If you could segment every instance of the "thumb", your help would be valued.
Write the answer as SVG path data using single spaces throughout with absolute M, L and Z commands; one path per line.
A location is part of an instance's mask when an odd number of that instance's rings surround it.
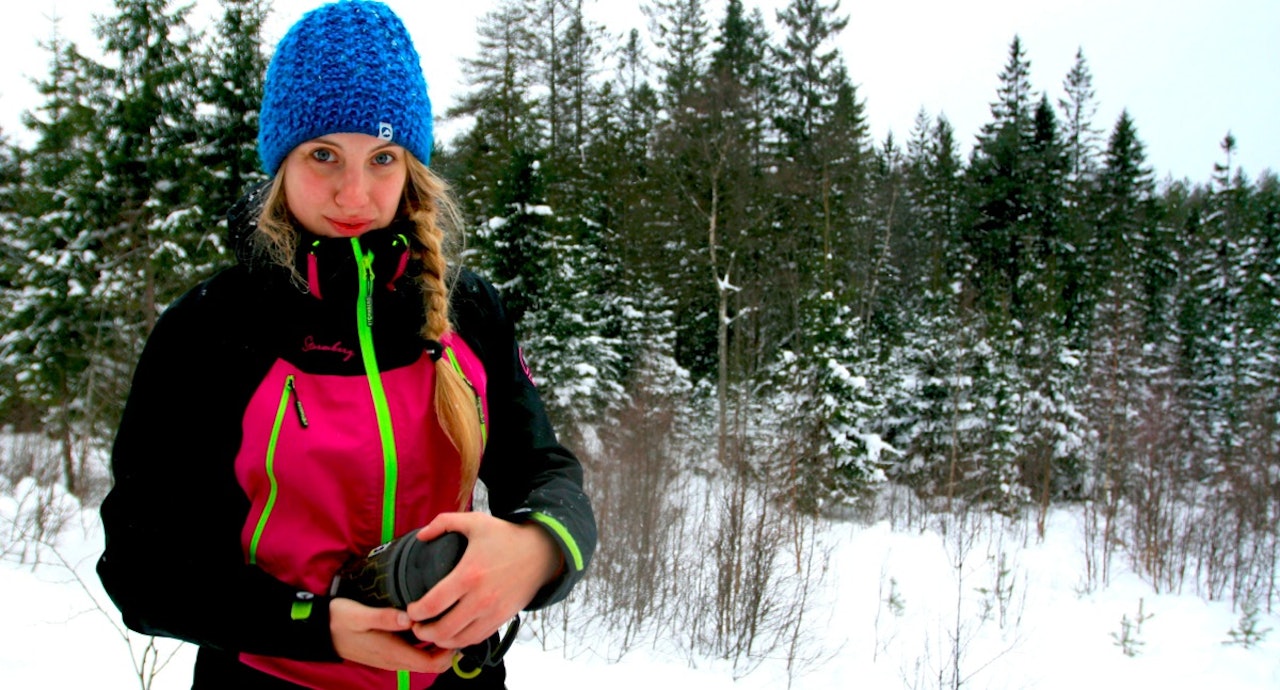
M 413 622 L 405 611 L 392 608 L 369 608 L 370 617 L 367 623 L 369 630 L 402 631 L 412 627 Z
M 350 599 L 336 598 L 330 603 L 330 615 L 332 623 L 353 630 L 369 630 L 400 631 L 410 629 L 413 622 L 406 612 L 392 608 L 377 608 L 366 606 Z

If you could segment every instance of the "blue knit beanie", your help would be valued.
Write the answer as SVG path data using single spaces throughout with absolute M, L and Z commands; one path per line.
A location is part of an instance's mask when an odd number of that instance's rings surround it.
M 426 165 L 430 160 L 433 126 L 431 108 L 419 57 L 401 20 L 383 3 L 366 0 L 340 0 L 308 12 L 287 33 L 277 46 L 266 74 L 259 123 L 259 154 L 265 172 L 274 175 L 289 152 L 302 142 L 331 133 L 365 133 L 401 145 Z

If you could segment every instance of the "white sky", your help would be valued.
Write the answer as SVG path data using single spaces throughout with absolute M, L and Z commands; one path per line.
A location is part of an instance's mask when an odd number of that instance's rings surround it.
M 1265 167 L 1280 171 L 1280 0 L 879 0 L 872 2 L 843 0 L 840 11 L 852 18 L 839 43 L 853 79 L 860 87 L 875 140 L 882 141 L 890 129 L 903 144 L 921 107 L 933 116 L 944 112 L 966 145 L 990 117 L 989 110 L 1013 35 L 1020 35 L 1030 63 L 1032 84 L 1056 103 L 1078 47 L 1082 48 L 1093 75 L 1098 109 L 1094 124 L 1108 134 L 1122 109 L 1129 108 L 1157 176 L 1207 181 L 1222 156 L 1218 145 L 1230 130 L 1239 144 L 1233 163 L 1255 179 Z M 49 57 L 36 43 L 51 36 L 53 10 L 63 17 L 61 31 L 90 56 L 99 52 L 90 17 L 113 14 L 111 0 L 28 1 L 8 5 L 0 30 L 0 129 L 14 140 L 28 142 L 19 114 L 41 103 L 29 80 L 46 76 Z M 459 59 L 474 55 L 476 18 L 496 4 L 493 0 L 386 0 L 405 20 L 421 54 L 438 113 L 450 106 L 462 88 Z M 645 26 L 638 7 L 643 0 L 587 0 L 589 14 L 617 34 Z M 320 0 L 275 0 L 267 32 L 272 43 L 305 11 L 320 4 Z M 216 0 L 197 0 L 193 22 L 210 26 L 219 8 Z M 771 26 L 775 25 L 774 10 L 787 0 L 746 0 L 747 9 L 760 6 Z M 708 21 L 717 26 L 724 10 L 722 0 L 708 0 Z

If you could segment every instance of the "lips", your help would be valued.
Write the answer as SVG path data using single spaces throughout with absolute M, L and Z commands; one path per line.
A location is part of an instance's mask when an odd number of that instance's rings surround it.
M 334 230 L 340 235 L 350 237 L 357 236 L 364 233 L 371 228 L 373 221 L 368 219 L 336 219 L 327 217 L 325 219 Z

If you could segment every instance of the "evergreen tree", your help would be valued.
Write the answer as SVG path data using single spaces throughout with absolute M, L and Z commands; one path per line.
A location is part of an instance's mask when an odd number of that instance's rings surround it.
M 1201 305 L 1201 326 L 1192 361 L 1199 387 L 1197 400 L 1205 404 L 1207 431 L 1216 445 L 1220 461 L 1230 474 L 1249 462 L 1244 451 L 1251 421 L 1248 409 L 1256 400 L 1272 398 L 1266 359 L 1275 357 L 1275 341 L 1268 342 L 1271 318 L 1262 314 L 1274 310 L 1276 304 L 1266 302 L 1273 290 L 1265 281 L 1275 267 L 1257 259 L 1268 253 L 1260 248 L 1265 223 L 1255 214 L 1251 185 L 1241 169 L 1232 170 L 1232 159 L 1238 143 L 1229 132 L 1220 144 L 1225 160 L 1217 165 L 1202 227 L 1207 239 L 1198 267 L 1201 279 L 1196 286 Z
M 913 258 L 903 270 L 919 276 L 919 282 L 912 280 L 907 283 L 917 287 L 926 303 L 931 296 L 941 297 L 952 293 L 951 287 L 967 273 L 960 233 L 959 217 L 963 200 L 962 189 L 964 166 L 960 158 L 954 130 L 945 116 L 940 116 L 931 124 L 923 110 L 918 116 L 916 130 L 908 147 L 907 166 L 907 198 L 914 221 L 917 249 L 908 256 Z
M 1063 142 L 1066 167 L 1064 180 L 1063 241 L 1070 250 L 1062 258 L 1063 296 L 1068 310 L 1067 321 L 1073 346 L 1080 347 L 1088 332 L 1087 319 L 1091 311 L 1086 276 L 1087 268 L 1086 253 L 1095 214 L 1094 203 L 1099 164 L 1100 134 L 1092 123 L 1097 110 L 1092 76 L 1082 50 L 1077 50 L 1075 63 L 1063 82 L 1065 97 L 1058 100 L 1063 126 Z
M 1142 422 L 1148 396 L 1168 382 L 1169 371 L 1156 365 L 1159 349 L 1150 349 L 1144 322 L 1144 283 L 1142 275 L 1149 258 L 1143 255 L 1152 231 L 1153 216 L 1150 207 L 1153 184 L 1145 164 L 1145 153 L 1128 112 L 1122 112 L 1111 135 L 1099 181 L 1099 206 L 1102 210 L 1088 253 L 1096 293 L 1089 353 L 1089 399 L 1085 409 L 1094 429 L 1093 466 L 1085 479 L 1086 485 L 1097 487 L 1096 498 L 1104 499 L 1103 491 L 1122 492 L 1137 455 L 1135 427 Z
M 664 107 L 674 116 L 674 111 L 693 90 L 705 71 L 705 66 L 709 29 L 702 0 L 651 0 L 641 7 L 649 21 L 650 38 L 661 53 L 656 62 L 660 72 L 661 92 Z
M 1067 162 L 1066 179 L 1068 190 L 1068 200 L 1071 208 L 1079 208 L 1091 191 L 1093 178 L 1097 175 L 1100 134 L 1092 122 L 1098 108 L 1093 87 L 1093 78 L 1082 49 L 1077 52 L 1073 66 L 1063 82 L 1065 97 L 1058 100 L 1058 106 L 1061 113 L 1064 133 L 1063 138 Z
M 530 6 L 517 0 L 503 0 L 497 8 L 483 16 L 479 23 L 477 56 L 464 60 L 463 67 L 470 89 L 448 113 L 449 117 L 470 116 L 475 124 L 454 143 L 456 150 L 438 163 L 443 169 L 456 171 L 465 211 L 480 228 L 481 253 L 494 249 L 482 247 L 488 219 L 504 217 L 512 210 L 504 205 L 511 193 L 500 189 L 515 157 L 522 156 L 528 161 L 537 159 L 535 152 L 539 150 L 539 122 L 536 116 L 535 100 L 531 97 L 533 60 L 528 49 L 535 41 L 529 30 Z
M 663 251 L 655 245 L 650 202 L 656 196 L 649 164 L 649 137 L 656 118 L 657 96 L 640 76 L 644 69 L 637 32 L 632 32 L 629 44 L 624 49 L 616 78 L 602 84 L 594 93 L 588 129 L 591 133 L 582 152 L 586 165 L 579 235 L 584 245 L 591 247 L 592 258 L 584 264 L 603 309 L 602 335 L 616 339 L 619 349 L 619 382 L 631 378 L 642 357 L 664 356 L 675 364 L 670 350 L 656 354 L 650 344 L 671 337 L 670 313 L 662 283 L 652 278 L 666 267 L 661 265 Z
M 1027 235 L 1020 239 L 1025 265 L 1019 272 L 1023 279 L 1017 287 L 1017 301 L 1025 305 L 1024 313 L 1027 320 L 1042 327 L 1045 337 L 1065 336 L 1076 318 L 1075 305 L 1068 298 L 1072 281 L 1066 273 L 1076 249 L 1067 238 L 1066 197 L 1066 177 L 1068 162 L 1062 143 L 1055 115 L 1046 98 L 1042 98 L 1034 113 L 1034 129 L 1027 153 L 1027 171 L 1026 207 L 1029 217 L 1024 225 Z
M 979 371 L 977 347 L 982 329 L 980 317 L 975 308 L 971 264 L 962 241 L 960 221 L 964 169 L 952 127 L 944 115 L 932 122 L 921 112 L 908 147 L 906 194 L 918 237 L 915 267 L 903 267 L 915 277 L 897 303 L 906 307 L 905 339 L 897 355 L 915 386 L 894 388 L 890 417 L 899 420 L 886 437 L 906 454 L 904 462 L 892 467 L 893 476 L 930 494 L 944 493 L 964 475 L 960 454 L 977 445 L 970 432 L 986 424 L 975 418 L 971 372 Z
M 35 144 L 22 164 L 22 182 L 14 198 L 16 215 L 12 234 L 6 233 L 3 362 L 14 373 L 14 404 L 33 407 L 48 434 L 59 444 L 64 482 L 71 493 L 81 493 L 87 453 L 94 439 L 106 439 L 114 420 L 111 397 L 104 395 L 102 382 L 122 375 L 124 363 L 114 349 L 112 307 L 97 294 L 100 267 L 115 260 L 99 241 L 101 215 L 95 202 L 102 173 L 101 120 L 100 69 L 59 34 L 56 19 L 51 40 L 44 46 L 51 56 L 48 78 L 36 85 L 45 101 L 36 111 L 24 114 L 24 124 L 35 134 Z
M 626 283 L 633 286 L 645 281 L 654 285 L 663 283 L 656 277 L 666 275 L 667 263 L 661 233 L 656 231 L 659 209 L 655 203 L 661 193 L 655 186 L 652 143 L 659 120 L 659 95 L 648 82 L 649 63 L 643 51 L 638 31 L 633 30 L 623 47 L 619 59 L 615 90 L 612 83 L 606 83 L 597 94 L 596 123 L 591 129 L 599 134 L 593 139 L 587 155 L 597 176 L 596 193 L 600 196 L 597 205 L 603 215 L 596 219 L 617 230 L 618 242 L 614 247 L 620 264 L 637 278 Z M 647 290 L 634 290 L 630 293 L 638 297 L 649 294 Z
M 201 52 L 200 96 L 210 110 L 200 120 L 202 166 L 209 174 L 209 179 L 201 185 L 202 197 L 198 202 L 207 217 L 225 224 L 225 213 L 248 188 L 267 179 L 260 167 L 257 151 L 257 127 L 262 85 L 268 63 L 262 44 L 262 32 L 267 10 L 264 0 L 220 0 L 223 12 L 210 45 Z M 215 235 L 211 240 L 218 242 L 222 239 Z
M 588 122 L 590 115 L 588 111 L 593 89 L 593 80 L 600 70 L 600 59 L 604 37 L 602 27 L 587 19 L 583 10 L 583 0 L 541 0 L 534 17 L 537 40 L 536 56 L 539 64 L 537 81 L 546 88 L 546 105 L 542 109 L 546 122 L 546 141 L 553 161 L 566 160 L 566 174 L 572 176 L 570 169 L 582 165 L 582 151 L 589 133 Z M 565 197 L 570 199 L 575 195 L 570 191 Z
M 116 16 L 100 20 L 97 27 L 106 55 L 119 65 L 106 70 L 104 95 L 111 105 L 103 110 L 103 176 L 100 200 L 100 239 L 104 253 L 116 260 L 100 276 L 94 292 L 120 319 L 123 361 L 133 362 L 161 309 L 196 279 L 209 275 L 221 260 L 216 242 L 209 239 L 217 234 L 196 202 L 197 193 L 208 181 L 199 162 L 195 61 L 196 39 L 186 22 L 191 7 L 171 9 L 168 0 L 115 0 Z M 122 395 L 125 389 L 122 384 L 115 394 Z
M 984 309 L 1013 312 L 1019 294 L 1017 290 L 1023 266 L 1023 240 L 1032 234 L 1027 226 L 1031 215 L 1029 209 L 1029 164 L 1027 151 L 1034 134 L 1034 120 L 1030 98 L 1029 65 L 1019 38 L 1015 37 L 1010 45 L 1008 62 L 999 77 L 998 99 L 991 105 L 992 121 L 983 127 L 969 167 L 970 187 L 971 191 L 965 241 L 967 251 L 972 256 Z
M 800 439 L 798 447 L 788 455 L 787 479 L 788 499 L 800 510 L 812 514 L 829 505 L 850 503 L 876 483 L 885 481 L 888 459 L 883 454 L 898 452 L 886 444 L 876 429 L 884 415 L 886 392 L 894 386 L 882 367 L 876 365 L 877 342 L 868 342 L 852 308 L 838 303 L 833 293 L 825 293 L 806 306 L 807 322 L 819 329 L 806 339 L 807 352 L 783 350 L 778 372 L 783 427 Z
M 818 140 L 819 129 L 829 118 L 829 110 L 834 101 L 834 91 L 848 80 L 832 78 L 844 70 L 838 49 L 828 47 L 848 24 L 849 18 L 838 16 L 840 0 L 827 5 L 820 0 L 791 0 L 787 7 L 776 14 L 785 33 L 782 44 L 776 48 L 778 62 L 788 66 L 781 79 L 777 118 L 786 153 L 799 156 L 816 154 L 813 147 L 829 143 Z
M 19 302 L 18 275 L 21 263 L 25 258 L 20 230 L 21 217 L 19 207 L 22 190 L 21 150 L 11 145 L 5 133 L 0 128 L 0 314 L 12 314 Z M 0 416 L 19 429 L 26 430 L 34 420 L 30 418 L 29 407 L 14 384 L 0 387 Z M 15 382 L 18 377 L 17 363 L 7 356 L 4 336 L 0 338 L 0 376 L 4 381 Z
M 872 243 L 883 237 L 873 229 L 858 225 L 868 212 L 870 147 L 864 110 L 834 42 L 849 20 L 838 15 L 839 1 L 829 4 L 816 0 L 794 0 L 776 14 L 784 34 L 772 58 L 787 69 L 781 70 L 772 107 L 777 135 L 780 191 L 779 212 L 787 237 L 775 239 L 781 261 L 801 272 L 793 281 L 804 291 L 834 290 L 843 299 L 845 291 L 875 291 L 868 285 L 873 275 L 866 261 L 873 253 Z M 875 213 L 878 222 L 888 222 L 885 214 Z

